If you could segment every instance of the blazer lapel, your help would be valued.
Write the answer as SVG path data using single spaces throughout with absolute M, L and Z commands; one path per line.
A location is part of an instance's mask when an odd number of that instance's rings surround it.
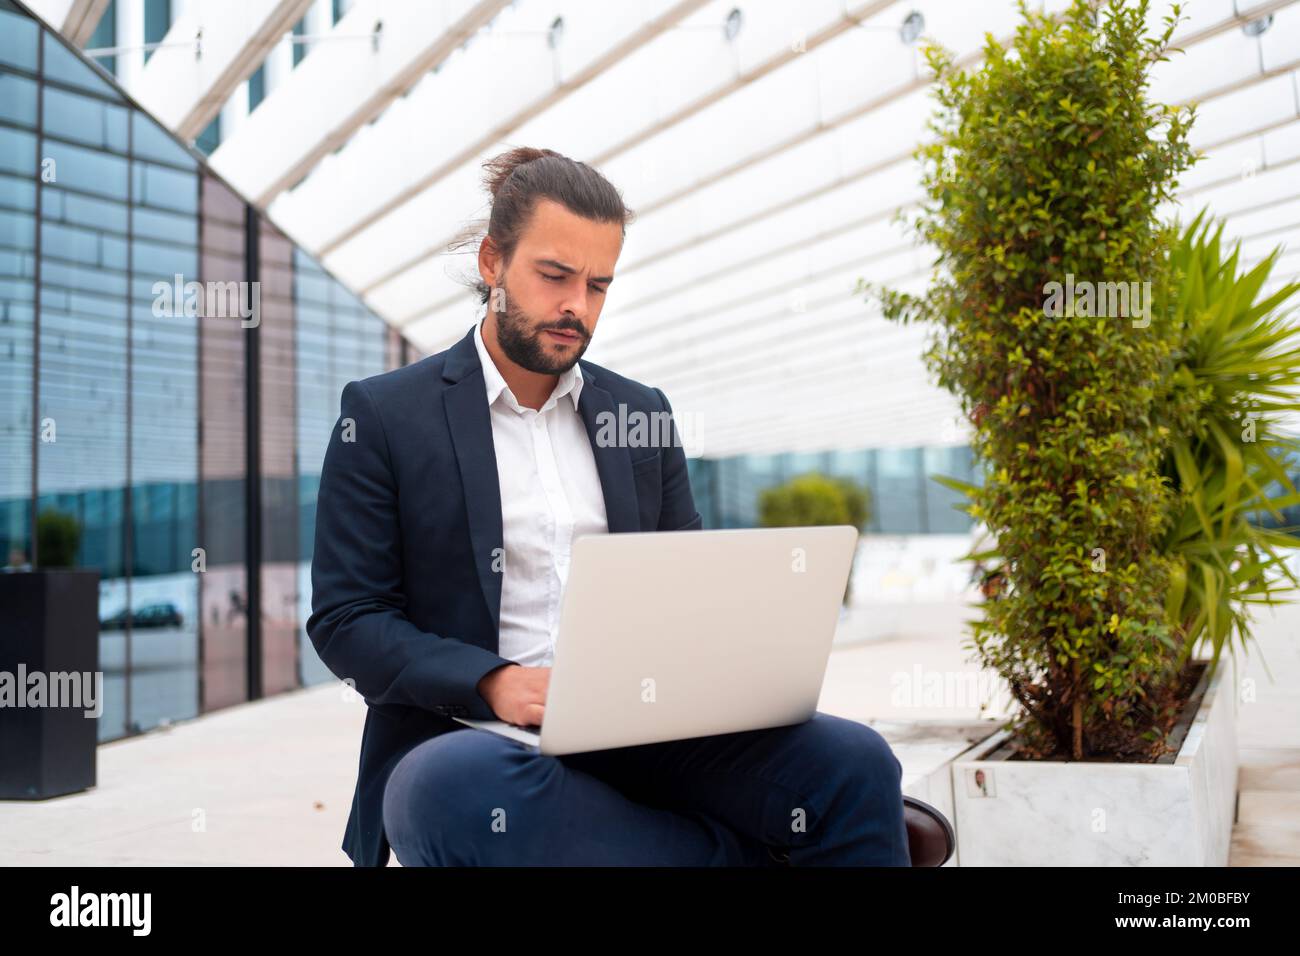
M 492 568 L 503 551 L 502 511 L 497 464 L 482 370 L 473 337 L 478 333 L 477 322 L 449 351 L 443 367 L 445 412 L 464 492 L 466 512 L 476 570 L 495 631 L 499 633 L 502 572 Z M 597 439 L 600 426 L 606 421 L 618 422 L 610 392 L 595 384 L 596 375 L 585 361 L 581 361 L 584 380 L 579 407 L 594 455 L 605 504 L 609 533 L 640 531 L 630 450 L 616 443 L 603 448 Z
M 626 445 L 614 444 L 602 446 L 598 436 L 602 423 L 611 421 L 617 426 L 618 418 L 609 392 L 595 384 L 596 374 L 580 359 L 584 380 L 579 402 L 579 407 L 593 451 L 604 498 L 608 531 L 612 533 L 640 531 L 640 526 L 630 452 Z
M 502 571 L 492 569 L 495 559 L 503 554 L 502 512 L 497 468 L 484 382 L 472 335 L 478 333 L 475 327 L 450 350 L 444 365 L 443 378 L 451 383 L 443 392 L 445 413 L 462 484 L 473 557 L 484 597 L 494 625 L 494 633 L 498 633 Z M 500 561 L 495 561 L 498 568 L 504 567 Z

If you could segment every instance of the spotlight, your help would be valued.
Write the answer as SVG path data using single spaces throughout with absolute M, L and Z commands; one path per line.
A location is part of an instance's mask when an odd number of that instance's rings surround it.
M 918 11 L 914 10 L 907 15 L 899 31 L 900 38 L 905 45 L 912 45 L 925 29 L 925 21 L 923 15 Z
M 727 15 L 724 25 L 724 37 L 729 42 L 734 41 L 740 30 L 743 24 L 743 14 L 739 8 L 733 8 Z
M 1264 16 L 1251 20 L 1242 25 L 1242 32 L 1249 37 L 1258 37 L 1267 31 L 1271 26 L 1273 22 L 1273 14 L 1269 13 Z

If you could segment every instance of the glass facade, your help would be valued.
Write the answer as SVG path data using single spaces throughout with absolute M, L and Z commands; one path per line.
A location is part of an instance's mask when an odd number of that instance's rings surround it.
M 110 49 L 117 46 L 116 37 L 116 0 L 109 0 L 92 34 L 86 44 L 86 50 Z M 99 56 L 96 60 L 108 73 L 116 75 L 117 71 L 117 60 L 115 55 Z
M 983 481 L 969 446 L 869 449 L 808 454 L 745 455 L 719 459 L 687 459 L 694 498 L 706 528 L 755 527 L 758 523 L 759 492 L 809 471 L 850 478 L 869 491 L 869 517 L 864 533 L 899 535 L 910 534 L 957 534 L 970 532 L 974 522 L 959 508 L 965 497 L 932 479 L 939 475 L 978 485 Z M 1300 504 L 1278 509 L 1277 516 L 1260 509 L 1249 520 L 1262 527 L 1294 533 L 1300 528 Z M 1300 454 L 1291 454 L 1279 460 L 1293 484 L 1300 488 Z M 1265 491 L 1272 498 L 1287 493 L 1279 482 L 1270 482 Z
M 41 527 L 69 519 L 80 530 L 74 565 L 100 571 L 100 653 L 106 693 L 99 739 L 114 739 L 249 699 L 331 679 L 305 635 L 317 475 L 344 384 L 417 357 L 391 329 L 207 169 L 200 160 L 124 96 L 110 78 L 13 5 L 0 0 L 0 472 L 0 552 L 11 569 L 41 563 Z M 166 4 L 154 4 L 155 21 L 162 24 Z
M 959 494 L 931 479 L 935 474 L 977 484 L 980 480 L 969 447 L 898 448 L 737 456 L 719 459 L 688 458 L 688 468 L 694 497 L 706 528 L 757 527 L 759 493 L 809 471 L 853 480 L 868 490 L 869 519 L 864 533 L 890 534 L 965 533 L 973 527 L 970 518 L 955 507 L 964 499 Z

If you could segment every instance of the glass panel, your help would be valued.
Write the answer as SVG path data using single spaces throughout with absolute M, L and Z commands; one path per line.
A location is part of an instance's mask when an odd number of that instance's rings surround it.
M 105 200 L 67 192 L 61 189 L 47 188 L 42 191 L 42 213 L 44 222 L 60 221 L 123 234 L 127 231 L 128 209 L 124 202 Z
M 94 68 L 71 52 L 48 31 L 43 31 L 44 45 L 44 73 L 47 80 L 73 86 L 120 102 L 121 98 L 111 84 L 96 73 Z
M 46 87 L 44 97 L 44 120 L 46 133 L 87 145 L 124 153 L 127 148 L 127 112 L 125 108 L 110 104 L 98 98 L 61 90 L 55 87 Z
M 125 158 L 45 138 L 42 154 L 51 173 L 46 180 L 61 186 L 99 196 L 125 200 L 127 196 L 127 162 Z
M 35 185 L 30 181 L 0 175 L 0 223 L 6 224 L 0 231 L 0 553 L 5 567 L 25 567 L 31 560 L 31 499 L 32 491 L 33 377 L 35 242 L 35 220 L 30 211 L 35 206 Z M 0 153 L 7 147 L 29 148 L 19 141 L 0 139 Z M 13 16 L 0 11 L 0 32 L 9 28 Z
M 272 694 L 297 686 L 297 636 L 302 623 L 298 618 L 298 574 L 297 490 L 294 436 L 295 406 L 295 356 L 293 300 L 293 245 L 263 219 L 259 241 L 260 262 L 259 271 L 260 318 L 258 329 L 261 370 L 260 381 L 261 539 L 261 632 L 263 693 Z
M 888 534 L 912 534 L 924 532 L 924 496 L 926 489 L 922 488 L 921 449 L 886 448 L 877 451 L 876 493 L 878 506 L 880 532 Z
M 923 467 L 925 478 L 925 498 L 927 513 L 928 530 L 935 533 L 963 533 L 971 530 L 972 522 L 970 518 L 954 506 L 965 503 L 965 496 L 933 480 L 933 476 L 940 475 L 970 482 L 974 479 L 970 449 L 966 445 L 956 447 L 926 448 Z
M 0 120 L 30 127 L 36 124 L 36 94 L 37 86 L 36 81 L 10 73 L 0 72 Z
M 385 324 L 302 250 L 294 249 L 295 333 L 297 488 L 299 559 L 298 578 L 307 588 L 299 597 L 300 607 L 310 607 L 310 562 L 314 544 L 316 500 L 321 466 L 328 440 L 338 417 L 341 392 L 348 382 L 385 371 Z M 309 685 L 336 679 L 323 664 L 302 627 L 307 617 L 301 614 L 298 621 L 298 643 L 302 684 Z
M 186 232 L 177 228 L 168 244 L 133 238 L 131 245 L 132 279 L 132 472 L 132 535 L 130 715 L 132 730 L 139 731 L 198 714 L 199 590 L 194 551 L 199 545 L 195 488 L 198 468 L 198 317 L 186 313 L 185 296 L 175 294 L 176 275 L 182 284 L 198 279 L 197 220 L 191 216 Z
M 265 94 L 265 75 L 264 66 L 260 66 L 249 78 L 248 85 L 248 111 L 251 115 L 263 99 Z
M 0 63 L 12 65 L 34 73 L 37 69 L 37 43 L 38 25 L 25 15 L 8 10 L 0 9 Z
M 133 165 L 133 198 L 138 204 L 191 214 L 197 212 L 197 197 L 196 178 L 193 174 L 163 166 L 136 161 Z
M 199 576 L 203 629 L 202 656 L 202 711 L 247 701 L 247 624 L 248 602 L 245 536 L 246 500 L 244 330 L 238 320 L 206 319 L 199 322 L 202 441 L 200 449 L 200 542 L 207 556 L 207 570 Z M 244 248 L 244 208 L 231 190 L 206 174 L 201 179 L 202 207 L 199 262 L 204 282 L 242 281 L 245 275 Z
M 35 183 L 29 180 L 0 174 L 0 207 L 25 211 L 34 211 L 36 204 L 36 190 Z
M 151 159 L 193 170 L 197 168 L 197 162 L 188 151 L 160 126 L 145 114 L 134 111 L 132 118 L 133 151 L 135 156 Z
M 116 39 L 116 0 L 109 0 L 93 32 L 86 44 L 86 50 L 105 49 L 117 46 Z M 105 56 L 94 58 L 107 72 L 116 75 L 117 71 L 117 56 Z
M 292 48 L 292 63 L 296 67 L 306 55 L 307 49 L 307 45 L 302 42 L 294 42 Z M 300 19 L 292 26 L 292 33 L 295 38 L 299 38 L 305 35 L 305 19 Z
M 43 231 L 41 269 L 40 383 L 38 462 L 38 508 L 42 516 L 54 514 L 73 518 L 81 531 L 75 566 L 100 570 L 100 663 L 105 675 L 105 710 L 99 722 L 99 740 L 113 739 L 127 732 L 126 689 L 128 583 L 125 574 L 125 488 L 127 473 L 127 353 L 126 276 L 116 269 L 66 264 L 85 244 L 69 249 L 47 242 Z
M 195 140 L 195 148 L 202 152 L 205 156 L 209 156 L 219 147 L 221 140 L 220 114 L 218 113 L 210 122 Z
M 36 155 L 37 137 L 33 134 L 6 127 L 0 127 L 0 170 L 24 174 L 30 178 L 34 175 L 37 168 Z
M 170 0 L 144 0 L 144 39 L 146 44 L 162 42 L 166 35 L 171 24 L 171 5 Z M 153 51 L 146 50 L 144 58 L 146 63 Z
M 792 477 L 810 472 L 827 473 L 829 464 L 826 456 L 821 453 L 799 453 L 790 455 L 787 463 L 788 475 Z
M 195 219 L 191 216 L 181 215 L 138 207 L 133 212 L 133 221 L 134 233 L 138 237 L 165 241 L 169 243 L 181 242 L 193 245 L 195 224 Z

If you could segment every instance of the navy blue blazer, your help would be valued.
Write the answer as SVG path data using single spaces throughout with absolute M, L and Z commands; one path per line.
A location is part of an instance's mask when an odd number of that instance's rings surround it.
M 350 680 L 367 705 L 356 788 L 342 847 L 355 865 L 385 866 L 390 852 L 382 821 L 383 791 L 392 768 L 415 744 L 462 726 L 452 716 L 492 719 L 496 716 L 475 687 L 484 675 L 509 661 L 498 654 L 501 575 L 492 569 L 503 540 L 498 476 L 484 378 L 474 342 L 477 323 L 453 347 L 405 367 L 346 384 L 340 412 L 325 455 L 318 494 L 312 569 L 312 610 L 305 627 L 321 660 L 339 679 Z M 653 423 L 672 410 L 663 393 L 581 359 L 584 382 L 578 406 L 592 444 L 611 533 L 701 528 L 676 427 L 671 425 L 672 441 L 636 446 L 598 443 L 599 413 L 642 412 Z

